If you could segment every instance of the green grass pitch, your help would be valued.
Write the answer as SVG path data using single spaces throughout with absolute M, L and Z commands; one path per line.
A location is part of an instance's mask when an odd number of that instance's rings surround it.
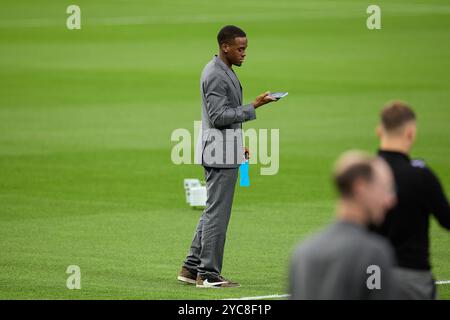
M 331 164 L 342 151 L 353 148 L 376 152 L 377 141 L 374 131 L 380 107 L 389 99 L 400 98 L 411 103 L 419 115 L 419 138 L 411 156 L 424 158 L 437 174 L 450 196 L 450 6 L 447 1 L 377 1 L 382 11 L 382 30 L 367 30 L 367 1 L 228 0 L 224 2 L 214 1 L 159 0 L 142 1 L 15 1 L 9 0 L 1 2 L 0 19 L 0 299 L 216 299 L 286 293 L 289 256 L 296 243 L 333 220 L 334 193 L 328 181 Z M 289 96 L 282 101 L 258 109 L 257 120 L 246 124 L 246 128 L 280 128 L 280 170 L 276 176 L 260 176 L 257 164 L 250 168 L 251 188 L 237 188 L 227 239 L 223 274 L 243 284 L 241 288 L 225 290 L 203 290 L 177 282 L 176 277 L 189 246 L 200 212 L 190 209 L 184 200 L 183 178 L 204 178 L 201 167 L 193 165 L 175 166 L 170 160 L 172 130 L 179 128 L 193 129 L 193 121 L 200 119 L 199 77 L 203 67 L 216 52 L 215 34 L 224 24 L 237 24 L 247 31 L 249 42 L 246 62 L 237 71 L 244 88 L 244 100 L 248 102 L 265 90 L 289 91 Z M 450 235 L 433 222 L 431 233 L 433 271 L 437 280 L 450 280 Z M 66 7 L 74 2 L 81 7 L 82 30 L 67 30 L 66 25 Z M 65 268 L 73 264 L 81 267 L 81 290 L 67 290 Z M 438 288 L 441 299 L 450 299 L 450 285 L 442 285 Z

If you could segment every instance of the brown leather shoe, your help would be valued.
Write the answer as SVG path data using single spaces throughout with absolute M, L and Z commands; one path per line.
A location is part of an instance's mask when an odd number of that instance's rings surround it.
M 197 273 L 192 270 L 187 268 L 183 266 L 177 278 L 180 281 L 191 284 L 196 284 L 197 274 Z
M 199 275 L 197 276 L 196 287 L 199 288 L 223 288 L 240 287 L 240 284 L 224 278 L 224 277 L 220 276 L 208 275 Z

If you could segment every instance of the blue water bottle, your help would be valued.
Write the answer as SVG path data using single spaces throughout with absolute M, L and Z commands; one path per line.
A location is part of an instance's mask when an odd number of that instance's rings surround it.
M 248 187 L 250 186 L 249 171 L 249 152 L 246 150 L 245 152 L 244 161 L 240 166 L 240 186 L 243 187 Z

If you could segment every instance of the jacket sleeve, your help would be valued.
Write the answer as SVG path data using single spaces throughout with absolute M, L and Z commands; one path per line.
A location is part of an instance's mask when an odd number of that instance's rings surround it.
M 446 197 L 443 189 L 438 179 L 432 171 L 427 168 L 426 172 L 427 174 L 427 180 L 426 187 L 428 192 L 429 192 L 428 196 L 430 208 L 432 212 L 438 221 L 441 226 L 449 230 L 450 230 L 450 207 L 448 201 Z
M 227 84 L 219 75 L 213 75 L 203 83 L 203 90 L 206 100 L 206 107 L 209 118 L 216 128 L 221 128 L 236 123 L 242 123 L 251 120 L 256 119 L 256 113 L 253 105 L 249 104 L 240 106 L 233 106 L 229 105 L 229 100 L 227 95 L 228 91 Z

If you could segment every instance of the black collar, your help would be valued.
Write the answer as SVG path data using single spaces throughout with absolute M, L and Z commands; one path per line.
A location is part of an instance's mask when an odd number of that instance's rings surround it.
M 397 151 L 385 150 L 379 149 L 378 151 L 378 155 L 389 157 L 397 157 L 402 158 L 408 161 L 410 161 L 410 159 L 409 155 L 402 152 Z

